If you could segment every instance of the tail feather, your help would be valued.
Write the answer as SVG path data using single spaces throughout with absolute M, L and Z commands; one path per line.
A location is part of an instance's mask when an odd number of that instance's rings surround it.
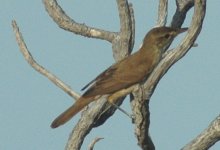
M 92 102 L 92 98 L 86 98 L 82 97 L 78 99 L 74 104 L 61 114 L 52 122 L 51 127 L 51 128 L 55 128 L 59 127 L 59 126 L 64 124 L 68 121 L 75 115 L 91 102 Z

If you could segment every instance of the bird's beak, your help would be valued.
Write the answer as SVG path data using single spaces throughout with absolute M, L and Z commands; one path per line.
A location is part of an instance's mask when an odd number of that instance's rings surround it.
M 177 29 L 176 34 L 177 35 L 184 32 L 188 30 L 188 28 L 179 28 L 181 29 Z

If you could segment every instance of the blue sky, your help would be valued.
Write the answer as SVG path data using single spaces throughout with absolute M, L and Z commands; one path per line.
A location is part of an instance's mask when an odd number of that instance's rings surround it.
M 64 31 L 57 26 L 48 15 L 44 8 L 42 1 L 24 1 L 2 0 L 0 7 L 0 16 L 1 20 L 0 25 L 0 73 L 1 77 L 0 88 L 0 117 L 1 121 L 0 126 L 0 149 L 8 150 L 17 149 L 24 149 L 37 150 L 41 149 L 50 150 L 58 150 L 63 149 L 67 141 L 69 134 L 79 117 L 79 115 L 65 125 L 55 130 L 50 128 L 51 121 L 61 112 L 71 105 L 73 101 L 68 95 L 55 86 L 49 81 L 30 67 L 24 59 L 18 48 L 11 25 L 12 18 L 16 20 L 19 26 L 28 47 L 35 59 L 42 65 L 70 85 L 75 91 L 79 92 L 82 87 L 114 62 L 112 57 L 111 46 L 108 42 L 90 38 L 86 38 Z M 220 16 L 216 13 L 219 9 L 220 1 L 214 0 L 207 2 L 207 12 L 202 31 L 196 42 L 198 46 L 190 50 L 185 57 L 175 64 L 162 79 L 156 89 L 152 97 L 150 105 L 151 117 L 151 123 L 150 132 L 157 149 L 165 149 L 174 150 L 179 149 L 200 133 L 220 112 L 220 85 L 219 36 Z M 58 1 L 69 16 L 73 17 L 78 22 L 112 31 L 119 31 L 119 22 L 117 9 L 115 1 L 104 1 L 100 0 L 94 1 L 89 0 L 85 1 L 76 0 L 74 1 Z M 137 141 L 134 135 L 134 127 L 131 123 L 128 117 L 120 112 L 115 112 L 117 113 L 102 126 L 93 130 L 86 139 L 82 149 L 86 149 L 91 140 L 97 137 L 104 137 L 104 139 L 96 144 L 95 150 L 125 149 L 130 150 L 138 149 Z M 138 49 L 146 32 L 152 28 L 156 23 L 158 2 L 153 0 L 138 1 L 132 0 L 135 13 L 136 27 L 136 34 L 134 50 Z M 175 5 L 170 2 L 168 25 L 175 10 Z M 129 103 L 127 99 L 122 106 L 125 110 L 130 111 Z M 184 26 L 188 26 L 191 19 L 191 15 L 189 15 Z M 220 144 L 218 143 L 211 149 L 214 150 L 220 149 Z

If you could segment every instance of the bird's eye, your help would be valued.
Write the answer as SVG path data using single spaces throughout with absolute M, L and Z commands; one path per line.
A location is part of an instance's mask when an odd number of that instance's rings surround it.
M 170 36 L 170 34 L 166 34 L 165 33 L 164 38 L 168 39 Z

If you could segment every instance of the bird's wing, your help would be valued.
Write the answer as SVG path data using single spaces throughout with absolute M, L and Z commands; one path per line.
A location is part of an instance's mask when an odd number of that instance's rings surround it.
M 90 86 L 87 91 L 82 95 L 86 97 L 101 95 L 110 94 L 115 92 L 124 88 L 126 88 L 138 82 L 142 79 L 143 79 L 143 74 L 139 72 L 139 68 L 133 63 L 128 63 L 133 61 L 129 61 L 129 59 L 131 58 L 128 58 L 123 61 L 115 64 L 106 70 L 97 77 L 92 81 L 88 84 L 86 86 L 87 88 L 90 84 Z
M 89 87 L 90 86 L 91 87 L 95 85 L 93 84 L 97 84 L 95 83 L 101 80 L 103 80 L 103 78 L 107 78 L 111 76 L 112 76 L 112 73 L 113 75 L 116 69 L 115 65 L 114 65 L 110 67 L 103 72 L 94 79 L 91 81 L 81 89 L 82 91 Z

